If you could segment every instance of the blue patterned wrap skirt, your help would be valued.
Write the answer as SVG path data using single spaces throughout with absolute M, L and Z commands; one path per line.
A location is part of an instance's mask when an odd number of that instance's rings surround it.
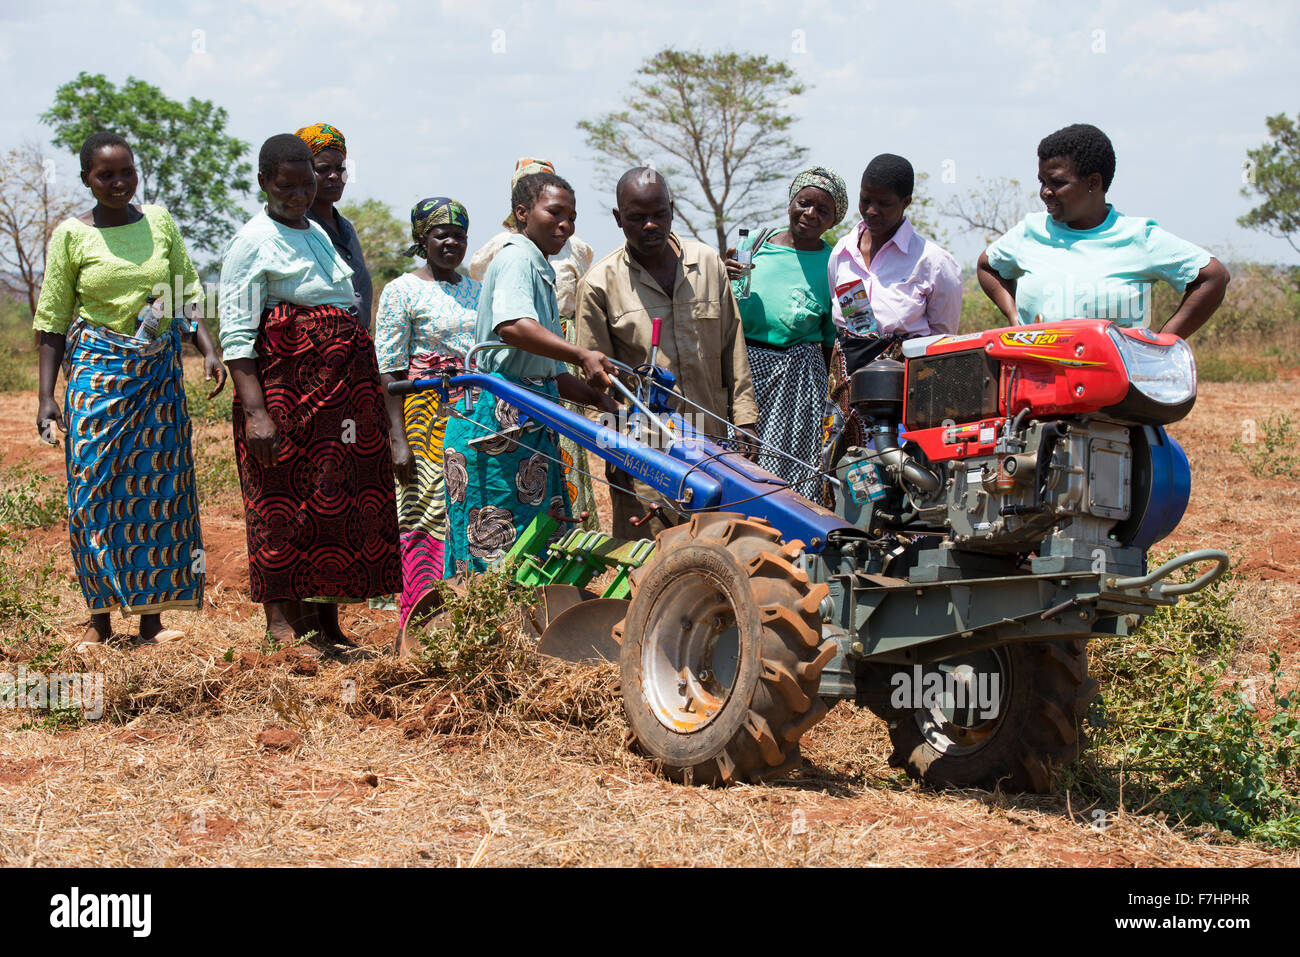
M 67 386 L 65 408 L 69 527 L 74 563 L 85 598 L 93 614 L 119 609 L 131 614 L 154 614 L 164 610 L 201 607 L 204 569 L 191 442 L 191 427 L 184 388 L 181 348 L 182 320 L 174 321 L 158 339 L 148 342 L 78 320 L 68 332 L 64 363 Z

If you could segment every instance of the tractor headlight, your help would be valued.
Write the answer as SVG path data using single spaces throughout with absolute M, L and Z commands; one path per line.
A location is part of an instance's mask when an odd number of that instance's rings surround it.
M 1196 368 L 1192 351 L 1185 341 L 1179 338 L 1167 345 L 1152 341 L 1144 341 L 1125 335 L 1116 325 L 1110 325 L 1107 331 L 1118 350 L 1132 385 L 1152 401 L 1165 405 L 1177 405 L 1195 397 L 1197 386 Z

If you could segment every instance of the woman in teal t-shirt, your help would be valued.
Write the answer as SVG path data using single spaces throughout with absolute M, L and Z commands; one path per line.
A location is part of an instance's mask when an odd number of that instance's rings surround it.
M 555 273 L 547 258 L 558 254 L 572 234 L 577 205 L 571 184 L 551 172 L 524 174 L 512 187 L 513 210 L 519 229 L 492 260 L 480 291 L 475 336 L 478 343 L 499 342 L 511 347 L 482 352 L 474 358 L 477 371 L 497 376 L 555 401 L 560 398 L 616 413 L 618 407 L 604 391 L 615 368 L 603 353 L 574 346 L 563 335 L 555 292 Z M 486 571 L 509 551 L 522 531 L 542 512 L 568 518 L 570 500 L 564 487 L 563 464 L 555 434 L 534 420 L 521 426 L 519 409 L 488 391 L 472 387 L 453 407 L 444 440 L 444 480 L 448 515 L 443 577 Z M 585 379 L 568 372 L 568 364 L 578 367 Z
M 1185 296 L 1161 330 L 1187 338 L 1209 319 L 1222 301 L 1230 278 L 1227 269 L 1206 250 L 1164 231 L 1151 219 L 1124 216 L 1105 200 L 1116 168 L 1112 142 L 1095 126 L 1075 124 L 1049 135 L 1038 144 L 1040 194 L 1047 211 L 1027 216 L 981 254 L 977 271 L 981 287 L 1011 322 L 1026 323 L 1077 318 L 1109 318 L 1124 326 L 1152 326 L 1152 284 L 1163 279 Z
M 843 219 L 848 210 L 847 188 L 836 172 L 824 167 L 815 167 L 798 174 L 789 189 L 789 227 L 783 230 L 768 229 L 741 242 L 744 249 L 753 241 L 752 270 L 746 295 L 743 269 L 733 249 L 728 251 L 727 267 L 737 299 L 759 413 L 758 432 L 764 448 L 757 459 L 760 465 L 790 483 L 794 490 L 812 498 L 818 493 L 820 475 L 800 465 L 818 466 L 822 432 L 823 405 L 829 390 L 828 361 L 837 333 L 832 317 L 828 270 L 831 247 L 820 237 Z M 792 458 L 771 453 L 769 449 L 779 450 Z

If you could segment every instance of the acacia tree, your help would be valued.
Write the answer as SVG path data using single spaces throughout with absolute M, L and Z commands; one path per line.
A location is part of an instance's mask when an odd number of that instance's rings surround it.
M 808 152 L 787 134 L 794 121 L 785 103 L 807 89 L 788 65 L 765 57 L 727 53 L 703 54 L 667 48 L 643 62 L 622 110 L 579 122 L 588 146 L 600 154 L 599 165 L 610 182 L 630 166 L 654 165 L 673 186 L 676 214 L 697 239 L 712 227 L 719 250 L 726 250 L 729 223 L 762 223 L 785 208 L 782 192 L 768 187 L 790 179 Z
M 1035 194 L 1026 190 L 1017 179 L 999 176 L 988 180 L 977 176 L 976 185 L 966 195 L 952 198 L 941 210 L 941 214 L 960 222 L 960 233 L 980 233 L 986 244 L 991 243 L 1012 228 L 1032 209 Z
M 251 192 L 251 164 L 244 159 L 250 144 L 225 134 L 228 112 L 209 101 L 190 98 L 187 103 L 170 100 L 156 87 L 130 76 L 119 90 L 104 75 L 81 72 L 76 79 L 57 88 L 53 105 L 40 118 L 55 130 L 54 142 L 76 153 L 88 135 L 98 131 L 114 131 L 128 140 L 134 154 L 140 179 L 139 194 L 144 202 L 161 204 L 168 209 L 191 247 L 215 252 L 248 216 L 234 197 Z
M 1297 241 L 1300 237 L 1300 126 L 1283 114 L 1265 118 L 1270 140 L 1255 150 L 1248 150 L 1245 171 L 1246 184 L 1242 189 L 1242 195 L 1249 197 L 1253 194 L 1263 198 L 1262 202 L 1237 220 L 1240 225 L 1260 230 L 1286 241 L 1295 251 L 1300 252 Z
M 52 160 L 44 156 L 39 144 L 27 142 L 9 152 L 0 162 L 0 286 L 16 297 L 25 296 L 32 314 L 36 310 L 50 236 L 58 224 L 74 212 L 78 197 L 60 184 Z

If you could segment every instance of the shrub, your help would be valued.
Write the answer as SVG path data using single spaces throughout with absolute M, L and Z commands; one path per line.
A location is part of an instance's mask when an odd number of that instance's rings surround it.
M 1134 811 L 1148 808 L 1163 811 L 1187 826 L 1209 825 L 1242 837 L 1283 846 L 1300 846 L 1300 684 L 1286 685 L 1277 653 L 1272 653 L 1265 689 L 1231 676 L 1233 656 L 1243 633 L 1230 608 L 1236 585 L 1227 576 L 1208 588 L 1150 616 L 1136 635 L 1093 644 L 1093 671 L 1103 687 L 1088 719 L 1094 730 L 1094 747 L 1066 771 L 1067 783 L 1097 798 Z

